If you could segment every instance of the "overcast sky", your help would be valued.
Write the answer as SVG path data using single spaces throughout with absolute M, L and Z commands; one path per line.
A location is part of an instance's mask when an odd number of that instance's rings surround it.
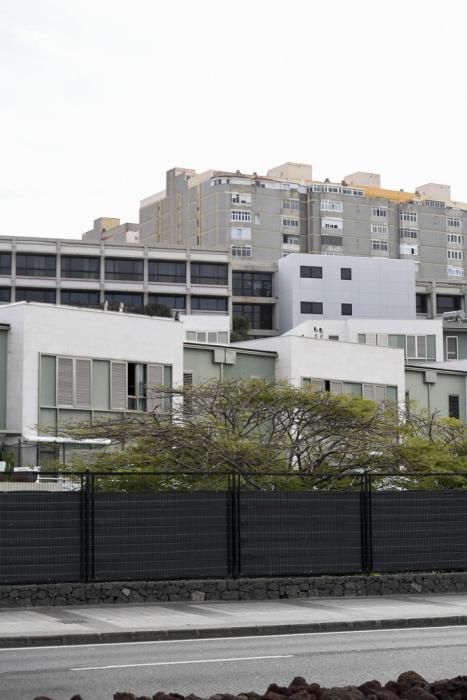
M 145 0 L 2 0 L 0 28 L 0 234 L 79 237 L 98 216 L 115 216 L 124 221 L 138 221 L 139 199 L 165 188 L 165 170 L 178 165 L 202 171 L 210 168 L 262 173 L 287 160 L 312 163 L 316 179 L 341 180 L 344 175 L 360 169 L 382 173 L 382 185 L 409 190 L 429 181 L 451 184 L 453 198 L 467 202 L 466 140 L 467 112 L 465 27 L 467 4 L 461 0 L 235 0 L 180 0 L 176 2 Z

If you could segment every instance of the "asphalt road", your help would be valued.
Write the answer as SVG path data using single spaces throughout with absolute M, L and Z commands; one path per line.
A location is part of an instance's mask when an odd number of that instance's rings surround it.
M 357 684 L 376 678 L 383 682 L 396 677 L 404 670 L 415 670 L 431 681 L 442 678 L 465 674 L 467 667 L 467 627 L 448 627 L 398 630 L 288 635 L 191 641 L 10 649 L 0 649 L 0 700 L 31 700 L 38 695 L 45 695 L 57 700 L 69 700 L 74 693 L 81 693 L 84 700 L 111 700 L 116 690 L 127 690 L 151 696 L 159 690 L 174 691 L 183 694 L 193 693 L 207 697 L 217 692 L 264 691 L 270 682 L 288 684 L 296 674 L 326 686 Z

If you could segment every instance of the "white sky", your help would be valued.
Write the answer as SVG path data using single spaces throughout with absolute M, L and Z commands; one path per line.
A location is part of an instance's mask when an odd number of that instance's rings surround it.
M 98 216 L 114 216 L 126 221 L 138 221 L 139 199 L 165 188 L 165 171 L 177 165 L 201 171 L 211 168 L 260 173 L 287 160 L 312 163 L 316 179 L 341 180 L 345 174 L 358 170 L 381 172 L 383 186 L 412 190 L 428 181 L 451 184 L 453 198 L 467 201 L 466 145 L 467 97 L 465 74 L 467 4 L 462 0 L 205 0 L 130 0 L 2 0 L 0 26 L 0 234 L 79 237 Z

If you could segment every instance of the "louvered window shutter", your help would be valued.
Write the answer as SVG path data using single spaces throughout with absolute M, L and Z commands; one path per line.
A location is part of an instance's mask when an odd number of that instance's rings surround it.
M 75 398 L 75 403 L 76 407 L 90 408 L 91 404 L 91 360 L 83 359 L 77 359 L 76 362 Z
M 127 408 L 127 367 L 125 362 L 111 362 L 111 409 L 119 409 L 123 410 Z
M 73 361 L 71 358 L 57 357 L 57 406 L 73 406 Z
M 147 412 L 159 412 L 162 407 L 162 398 L 157 389 L 163 385 L 163 365 L 147 364 Z

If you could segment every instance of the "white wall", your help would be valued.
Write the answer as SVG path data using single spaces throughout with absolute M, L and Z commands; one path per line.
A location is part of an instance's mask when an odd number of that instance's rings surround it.
M 444 359 L 443 342 L 443 330 L 442 319 L 431 320 L 425 319 L 364 319 L 353 318 L 340 321 L 334 320 L 306 321 L 287 331 L 285 335 L 305 336 L 310 338 L 323 336 L 325 340 L 331 335 L 338 335 L 340 341 L 358 343 L 358 335 L 370 333 L 412 335 L 436 335 L 436 361 L 440 362 Z M 313 329 L 318 327 L 318 333 Z
M 331 341 L 292 335 L 283 336 L 232 344 L 239 346 L 261 350 L 272 350 L 278 353 L 276 368 L 277 379 L 287 379 L 295 386 L 301 386 L 302 377 L 308 377 L 350 382 L 382 384 L 397 387 L 399 401 L 404 401 L 405 394 L 404 354 L 402 350 Z
M 9 323 L 11 327 L 9 338 L 7 387 L 7 429 L 25 433 L 33 431 L 38 422 L 39 388 L 39 353 L 45 353 L 146 363 L 162 363 L 172 365 L 174 387 L 183 383 L 183 325 L 167 318 L 153 317 L 86 309 L 21 302 L 0 307 L 0 322 Z
M 347 319 L 341 312 L 341 303 L 352 303 L 352 318 L 416 319 L 415 300 L 415 264 L 409 260 L 396 260 L 378 257 L 335 256 L 314 254 L 291 254 L 278 261 L 278 278 L 279 292 L 278 311 L 280 332 L 283 333 L 307 320 L 315 321 L 319 326 L 324 319 Z M 310 315 L 301 313 L 301 301 L 323 302 L 323 313 Z M 301 265 L 322 267 L 322 278 L 300 278 L 300 269 Z M 341 280 L 341 268 L 352 268 L 352 280 Z

